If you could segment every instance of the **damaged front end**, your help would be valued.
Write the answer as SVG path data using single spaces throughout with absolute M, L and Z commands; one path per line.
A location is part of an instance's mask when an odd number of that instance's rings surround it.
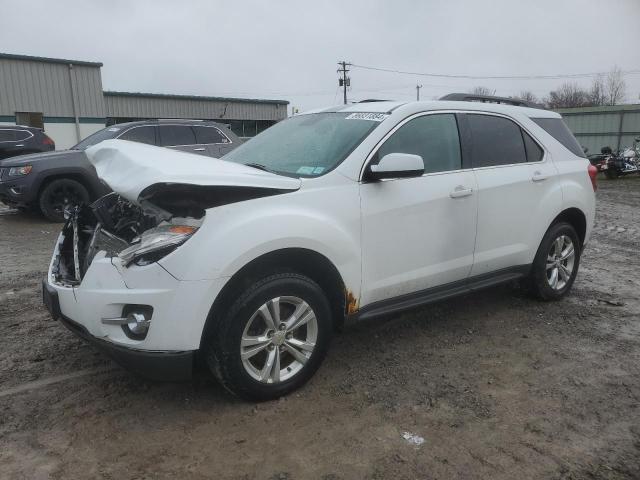
M 203 209 L 183 208 L 173 209 L 173 213 L 163 209 L 148 201 L 134 204 L 114 192 L 99 199 L 91 205 L 78 206 L 67 212 L 67 221 L 61 233 L 52 263 L 51 280 L 58 285 L 75 286 L 80 284 L 96 255 L 101 254 L 126 267 L 132 264 L 145 265 L 158 261 L 190 238 L 198 229 L 202 223 L 205 213 Z

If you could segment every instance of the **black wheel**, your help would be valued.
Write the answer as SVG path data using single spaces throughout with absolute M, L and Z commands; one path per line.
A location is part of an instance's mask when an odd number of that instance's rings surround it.
M 563 297 L 571 288 L 578 272 L 581 250 L 580 242 L 576 231 L 570 224 L 562 222 L 554 224 L 550 227 L 543 238 L 535 257 L 530 275 L 526 283 L 531 293 L 543 300 L 557 300 Z
M 208 365 L 221 384 L 231 392 L 244 398 L 261 401 L 278 398 L 298 388 L 308 381 L 319 367 L 327 352 L 332 334 L 332 320 L 330 306 L 324 293 L 314 281 L 304 276 L 291 273 L 271 275 L 255 283 L 235 301 L 231 307 L 225 312 L 203 345 Z
M 40 194 L 39 199 L 39 208 L 44 217 L 50 221 L 55 222 L 64 222 L 64 211 L 67 206 L 79 205 L 88 203 L 90 199 L 89 192 L 82 184 L 75 180 L 71 179 L 56 179 L 47 184 Z

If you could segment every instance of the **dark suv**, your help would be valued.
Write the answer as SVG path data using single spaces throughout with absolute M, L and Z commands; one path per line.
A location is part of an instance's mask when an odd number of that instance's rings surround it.
M 0 125 L 0 159 L 3 159 L 20 155 L 39 152 L 47 152 L 55 149 L 55 142 L 49 137 L 39 128 L 17 125 Z
M 97 178 L 95 171 L 86 158 L 84 152 L 87 148 L 104 140 L 115 138 L 171 148 L 217 158 L 222 156 L 240 144 L 241 140 L 223 125 L 214 122 L 193 120 L 151 120 L 118 124 L 103 129 L 89 136 L 69 150 L 24 155 L 0 161 L 0 201 L 10 206 L 21 208 L 32 208 L 40 210 L 45 217 L 52 221 L 63 221 L 65 205 L 87 203 L 109 192 L 108 188 Z

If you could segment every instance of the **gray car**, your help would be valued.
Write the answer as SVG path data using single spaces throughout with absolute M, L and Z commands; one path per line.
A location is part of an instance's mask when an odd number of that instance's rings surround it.
M 86 158 L 84 150 L 106 139 L 121 139 L 176 149 L 217 158 L 221 157 L 240 144 L 241 140 L 229 129 L 223 125 L 209 121 L 187 120 L 147 120 L 114 125 L 103 129 L 89 136 L 69 150 L 47 152 L 21 156 L 0 160 L 0 201 L 14 207 L 39 210 L 50 221 L 63 221 L 65 207 L 70 204 L 87 203 L 109 192 L 109 188 L 97 179 L 95 171 Z

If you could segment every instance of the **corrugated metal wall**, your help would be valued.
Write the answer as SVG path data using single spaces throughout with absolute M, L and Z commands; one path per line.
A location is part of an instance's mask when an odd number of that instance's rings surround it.
M 0 116 L 11 116 L 18 112 L 42 112 L 45 117 L 74 117 L 70 73 L 74 82 L 78 113 L 80 117 L 105 118 L 105 110 L 100 71 L 98 66 L 74 65 L 70 72 L 68 64 L 0 58 Z
M 561 114 L 581 145 L 588 148 L 588 154 L 600 153 L 602 147 L 609 146 L 615 151 L 623 148 L 632 146 L 635 138 L 640 137 L 640 104 L 622 105 L 598 107 L 586 107 L 557 110 Z
M 211 99 L 204 97 L 197 98 L 161 96 L 146 96 L 142 94 L 120 94 L 116 92 L 105 92 L 106 116 L 121 118 L 183 118 L 206 119 L 266 120 L 277 121 L 287 117 L 287 105 L 283 103 L 271 103 L 264 101 L 235 101 L 231 99 Z

